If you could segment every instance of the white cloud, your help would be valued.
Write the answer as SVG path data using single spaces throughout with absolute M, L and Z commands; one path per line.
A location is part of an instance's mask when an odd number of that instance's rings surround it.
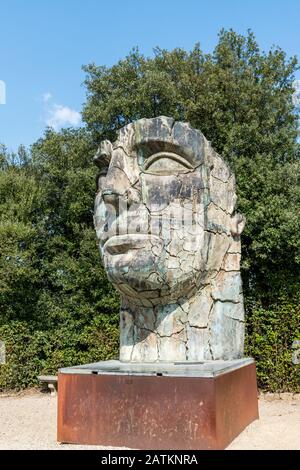
M 59 104 L 53 102 L 53 95 L 49 91 L 44 93 L 43 93 L 41 97 L 44 104 L 44 114 L 43 119 L 47 125 L 57 131 L 64 127 L 74 126 L 75 128 L 81 124 L 81 117 L 80 113 L 70 107 Z
M 52 95 L 50 92 L 45 92 L 42 96 L 42 98 L 43 102 L 47 103 L 50 99 L 51 101 Z
M 79 126 L 81 121 L 81 117 L 80 113 L 75 110 L 63 105 L 54 104 L 53 106 L 49 107 L 48 112 L 48 117 L 46 121 L 46 124 L 51 127 L 56 131 L 62 127 L 71 126 L 75 126 L 73 127 Z
M 295 80 L 293 83 L 293 84 L 295 91 L 295 92 L 293 96 L 293 103 L 295 106 L 299 106 L 300 104 L 300 80 Z

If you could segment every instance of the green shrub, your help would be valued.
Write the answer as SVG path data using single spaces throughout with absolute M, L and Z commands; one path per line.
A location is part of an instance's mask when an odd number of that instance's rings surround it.
M 293 352 L 292 345 L 294 340 L 300 339 L 300 306 L 299 302 L 291 302 L 284 298 L 280 298 L 277 305 L 270 306 L 269 308 L 257 307 L 247 313 L 247 328 L 246 353 L 256 359 L 257 375 L 259 388 L 272 392 L 283 392 L 287 391 L 300 392 L 300 365 L 292 363 L 292 356 Z

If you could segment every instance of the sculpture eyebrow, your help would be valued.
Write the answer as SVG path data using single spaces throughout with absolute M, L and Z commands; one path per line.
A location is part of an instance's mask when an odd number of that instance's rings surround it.
M 153 163 L 162 158 L 168 158 L 177 162 L 189 169 L 193 169 L 193 167 L 188 160 L 177 153 L 164 151 L 163 151 L 156 153 L 147 158 L 144 163 L 145 165 L 145 169 L 146 169 Z
M 195 157 L 192 151 L 189 147 L 184 147 L 171 141 L 163 140 L 146 139 L 142 140 L 135 145 L 135 147 L 140 157 L 145 161 L 150 157 L 160 153 L 165 152 L 176 155 L 180 158 L 185 160 L 187 165 L 194 167 L 194 163 Z

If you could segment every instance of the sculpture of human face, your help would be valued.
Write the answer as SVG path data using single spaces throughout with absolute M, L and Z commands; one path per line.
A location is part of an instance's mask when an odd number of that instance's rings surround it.
M 185 123 L 176 122 L 170 118 L 161 117 L 152 119 L 142 119 L 121 129 L 118 140 L 113 144 L 108 141 L 103 142 L 95 158 L 96 164 L 102 169 L 97 183 L 98 191 L 96 197 L 94 218 L 101 256 L 109 278 L 124 297 L 137 304 L 146 306 L 164 304 L 190 295 L 207 282 L 208 275 L 218 270 L 229 245 L 231 217 L 234 206 L 234 187 L 231 192 L 230 174 L 223 162 L 213 151 L 202 134 Z M 223 208 L 224 193 L 227 199 Z

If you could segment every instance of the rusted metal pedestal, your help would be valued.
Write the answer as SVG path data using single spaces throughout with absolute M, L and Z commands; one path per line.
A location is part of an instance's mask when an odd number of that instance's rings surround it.
M 258 407 L 255 363 L 251 358 L 233 361 L 214 361 L 202 363 L 127 364 L 116 361 L 108 361 L 70 368 L 61 369 L 58 378 L 58 441 L 67 443 L 93 444 L 140 449 L 193 449 L 224 449 L 244 428 L 258 417 Z

